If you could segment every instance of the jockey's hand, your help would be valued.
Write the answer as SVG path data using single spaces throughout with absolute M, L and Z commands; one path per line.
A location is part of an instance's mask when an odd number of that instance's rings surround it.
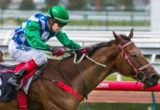
M 59 56 L 63 55 L 65 53 L 65 49 L 62 47 L 53 47 L 53 49 L 52 47 L 50 51 L 52 52 L 52 55 Z
M 83 48 L 85 49 L 80 49 L 79 53 L 80 52 L 82 54 L 86 54 L 86 56 L 89 52 L 89 49 L 87 48 Z

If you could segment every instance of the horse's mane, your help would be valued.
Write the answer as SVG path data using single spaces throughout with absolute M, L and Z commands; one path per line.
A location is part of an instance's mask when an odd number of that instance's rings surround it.
M 105 42 L 101 42 L 97 44 L 92 45 L 89 50 L 90 50 L 88 55 L 90 56 L 94 54 L 99 48 L 104 47 L 108 47 L 112 46 L 112 45 L 114 41 L 115 40 L 110 40 L 112 41 Z
M 107 42 L 101 42 L 97 44 L 91 45 L 92 46 L 82 47 L 84 48 L 88 48 L 89 49 L 89 53 L 88 56 L 92 56 L 98 49 L 104 47 L 108 47 L 113 46 L 111 45 L 116 43 L 115 40 L 111 40 Z M 122 39 L 130 41 L 130 39 L 125 35 L 121 34 L 119 35 Z M 64 60 L 70 58 L 74 56 L 74 54 L 70 54 L 72 55 L 68 57 L 63 59 Z M 78 51 L 75 51 L 80 57 L 81 55 Z
M 116 43 L 115 40 L 111 40 L 107 42 L 101 42 L 97 44 L 93 45 L 92 45 L 90 50 L 89 55 L 90 56 L 95 53 L 96 50 L 102 47 L 108 47 L 112 46 L 112 44 Z M 123 39 L 129 41 L 131 40 L 125 35 L 121 34 L 119 36 Z

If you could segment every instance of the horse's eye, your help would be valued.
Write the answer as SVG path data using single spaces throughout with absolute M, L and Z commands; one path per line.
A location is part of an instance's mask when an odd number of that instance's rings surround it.
M 131 53 L 131 57 L 137 58 L 136 57 L 138 56 L 134 53 Z

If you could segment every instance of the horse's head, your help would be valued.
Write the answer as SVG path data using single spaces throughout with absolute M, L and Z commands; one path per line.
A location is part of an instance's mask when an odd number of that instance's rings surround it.
M 133 36 L 133 29 L 132 29 L 129 34 L 128 36 L 122 35 L 117 35 L 113 30 L 113 34 L 115 38 L 116 43 L 115 47 L 116 46 L 119 48 L 120 52 L 119 56 L 118 54 L 116 61 L 117 60 L 116 70 L 120 70 L 119 72 L 124 75 L 132 77 L 135 79 L 144 83 L 144 87 L 149 87 L 157 85 L 158 81 L 160 77 L 158 73 L 155 70 L 149 63 L 145 58 L 143 54 L 141 52 L 139 48 L 137 48 L 135 44 L 131 40 Z

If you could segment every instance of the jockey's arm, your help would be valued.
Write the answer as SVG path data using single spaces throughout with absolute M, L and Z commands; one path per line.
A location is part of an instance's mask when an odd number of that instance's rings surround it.
M 27 41 L 31 47 L 43 50 L 49 50 L 50 46 L 44 42 L 40 40 L 40 28 L 41 28 L 39 23 L 34 21 L 32 21 L 29 23 L 28 24 L 25 29 L 25 32 L 26 36 L 25 34 Z
M 71 40 L 70 40 L 66 34 L 67 33 L 65 33 L 60 30 L 56 35 L 57 39 L 65 46 L 72 49 L 76 49 L 80 48 L 80 45 L 75 42 Z

